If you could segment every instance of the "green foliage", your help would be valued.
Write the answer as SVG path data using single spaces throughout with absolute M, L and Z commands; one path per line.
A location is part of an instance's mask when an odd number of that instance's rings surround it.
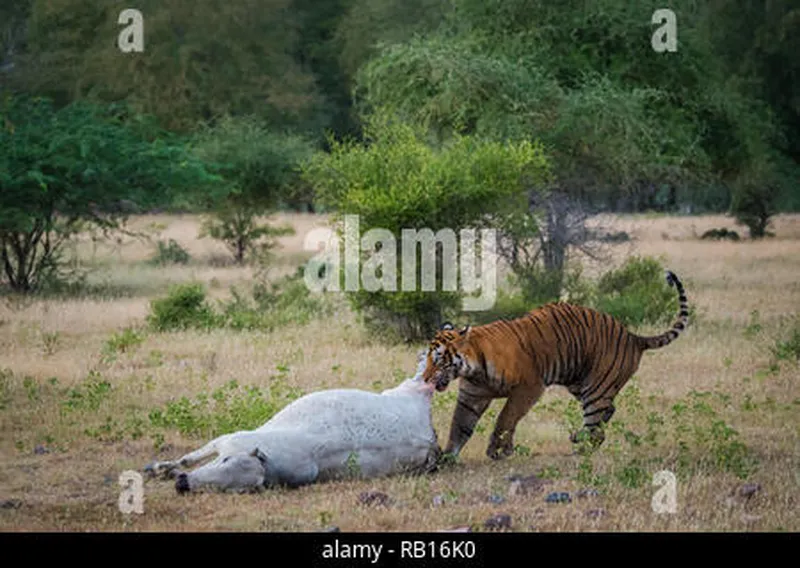
M 81 384 L 67 391 L 67 398 L 62 403 L 62 409 L 66 412 L 80 410 L 97 411 L 102 403 L 109 397 L 112 390 L 112 386 L 110 382 L 106 380 L 96 371 L 91 371 Z
M 757 469 L 758 463 L 752 451 L 740 440 L 738 432 L 721 418 L 713 405 L 712 392 L 691 391 L 685 400 L 672 405 L 671 421 L 674 433 L 675 444 L 678 449 L 677 461 L 680 472 L 687 473 L 706 467 L 716 470 L 730 472 L 745 480 Z
M 238 330 L 251 330 L 256 329 L 269 331 L 291 324 L 305 325 L 313 319 L 321 317 L 329 313 L 330 306 L 321 298 L 312 294 L 304 282 L 301 274 L 297 273 L 274 283 L 260 283 L 255 286 L 252 302 L 236 290 L 232 289 L 232 299 L 221 304 L 221 325 Z
M 148 325 L 154 330 L 159 332 L 188 329 L 192 328 L 209 329 L 217 325 L 218 319 L 210 305 L 206 301 L 205 291 L 202 285 L 198 283 L 174 285 L 165 297 L 151 301 L 150 308 L 150 313 L 147 318 Z
M 288 404 L 303 394 L 300 390 L 287 384 L 285 373 L 280 372 L 270 378 L 267 387 L 242 386 L 233 380 L 209 393 L 200 392 L 193 399 L 185 396 L 167 403 L 163 408 L 152 410 L 149 414 L 149 422 L 154 427 L 164 429 L 174 429 L 187 436 L 210 439 L 226 433 L 257 428 Z
M 145 339 L 145 335 L 140 331 L 132 327 L 128 327 L 120 332 L 114 333 L 104 344 L 102 351 L 102 359 L 107 362 L 115 360 L 118 354 L 127 353 L 141 345 Z
M 174 286 L 164 298 L 157 299 L 151 302 L 151 310 L 146 321 L 154 331 L 168 331 L 194 328 L 198 329 L 227 328 L 237 330 L 256 330 L 269 331 L 291 324 L 305 324 L 330 312 L 330 305 L 321 298 L 312 294 L 302 278 L 302 272 L 297 273 L 272 283 L 259 283 L 254 286 L 252 298 L 248 298 L 236 289 L 231 289 L 232 299 L 219 302 L 218 310 L 207 301 L 204 287 L 199 284 L 187 284 Z
M 292 233 L 288 227 L 278 228 L 256 222 L 256 216 L 302 199 L 307 191 L 299 176 L 298 165 L 310 157 L 312 150 L 310 143 L 301 136 L 285 134 L 268 128 L 263 122 L 252 116 L 226 117 L 213 127 L 206 128 L 195 136 L 194 152 L 213 167 L 227 182 L 225 191 L 216 196 L 206 204 L 216 212 L 204 221 L 200 236 L 206 236 L 222 241 L 230 248 L 237 263 L 243 264 L 246 254 L 257 249 L 265 253 L 275 246 L 274 238 Z
M 79 231 L 92 226 L 107 230 L 116 228 L 128 210 L 167 203 L 186 188 L 201 189 L 216 180 L 174 137 L 155 128 L 145 119 L 117 105 L 101 106 L 80 102 L 58 109 L 49 101 L 41 98 L 5 97 L 0 102 L 0 254 L 3 261 L 4 275 L 13 290 L 30 292 L 58 274 L 63 262 L 61 255 L 64 243 Z
M 243 0 L 232 3 L 202 0 L 187 4 L 179 0 L 143 0 L 135 6 L 145 15 L 145 52 L 120 55 L 116 40 L 121 28 L 118 23 L 120 6 L 81 0 L 34 0 L 28 25 L 28 50 L 19 59 L 19 72 L 16 77 L 20 87 L 48 93 L 63 99 L 91 96 L 106 100 L 127 100 L 134 108 L 155 116 L 167 128 L 187 131 L 204 121 L 228 114 L 256 114 L 282 127 L 293 126 L 299 129 L 322 128 L 327 124 L 320 105 L 324 100 L 315 83 L 314 77 L 300 59 L 297 15 L 291 0 Z
M 771 218 L 778 212 L 776 206 L 780 193 L 779 186 L 773 182 L 762 177 L 754 177 L 739 180 L 738 187 L 734 193 L 731 208 L 731 214 L 736 218 L 737 222 L 748 227 L 750 239 L 758 239 L 772 235 L 767 231 Z
M 745 327 L 743 332 L 743 336 L 748 339 L 752 339 L 758 335 L 762 331 L 763 327 L 760 320 L 760 314 L 758 310 L 753 310 L 750 314 L 748 323 Z
M 265 224 L 259 225 L 252 210 L 236 207 L 225 207 L 213 217 L 206 218 L 201 226 L 200 237 L 209 237 L 223 242 L 232 252 L 235 262 L 239 264 L 245 263 L 245 254 L 258 255 L 262 260 L 266 260 L 271 250 L 277 246 L 276 238 L 282 236 L 293 234 L 294 230 L 290 226 L 276 227 Z
M 595 306 L 598 310 L 612 315 L 626 325 L 637 326 L 644 324 L 668 324 L 678 311 L 677 292 L 666 284 L 664 276 L 664 269 L 655 258 L 634 256 L 629 258 L 620 268 L 606 272 L 598 282 Z
M 345 214 L 358 215 L 360 235 L 373 228 L 387 229 L 393 237 L 387 246 L 396 246 L 395 289 L 401 291 L 402 271 L 401 230 L 429 228 L 434 234 L 443 229 L 451 229 L 457 236 L 462 228 L 486 226 L 486 215 L 503 213 L 522 201 L 524 184 L 540 181 L 547 175 L 547 164 L 540 146 L 529 142 L 511 143 L 492 142 L 459 135 L 442 148 L 433 148 L 426 143 L 422 132 L 382 112 L 371 117 L 365 129 L 368 145 L 330 140 L 331 154 L 318 154 L 304 168 L 304 176 L 315 188 L 322 203 L 335 209 L 340 219 Z M 365 290 L 348 293 L 353 305 L 369 319 L 399 330 L 407 339 L 425 337 L 438 327 L 443 313 L 455 309 L 461 292 L 442 291 L 443 268 L 438 268 L 435 275 L 436 291 L 369 292 Z M 440 254 L 437 263 L 444 262 Z
M 193 136 L 192 145 L 195 154 L 211 165 L 220 176 L 230 185 L 209 204 L 213 207 L 224 205 L 235 205 L 249 210 L 254 209 L 256 214 L 290 203 L 302 184 L 298 167 L 310 157 L 314 148 L 305 137 L 295 134 L 289 134 L 273 127 L 254 116 L 223 117 L 215 126 L 205 127 Z
M 771 349 L 773 354 L 776 359 L 796 362 L 800 361 L 800 320 L 798 320 L 790 330 L 786 340 L 777 340 Z
M 50 356 L 54 354 L 58 347 L 61 337 L 61 333 L 57 331 L 51 332 L 43 332 L 42 337 L 42 343 L 43 351 L 46 356 Z
M 189 253 L 177 242 L 173 239 L 169 239 L 166 243 L 162 240 L 157 241 L 157 249 L 154 255 L 147 261 L 151 264 L 156 265 L 186 264 L 190 262 L 191 258 Z
M 0 368 L 0 410 L 6 409 L 11 400 L 11 382 L 13 378 L 13 371 L 9 368 Z

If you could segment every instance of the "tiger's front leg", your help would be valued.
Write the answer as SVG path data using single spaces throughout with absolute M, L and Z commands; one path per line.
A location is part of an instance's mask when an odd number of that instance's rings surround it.
M 449 439 L 443 454 L 457 456 L 463 447 L 473 434 L 475 426 L 488 407 L 493 397 L 490 393 L 476 387 L 462 378 L 460 386 L 458 397 L 451 424 Z
M 519 421 L 530 409 L 540 397 L 544 391 L 545 387 L 541 381 L 528 385 L 521 385 L 512 390 L 499 416 L 486 453 L 492 459 L 497 460 L 510 456 L 514 449 L 514 432 Z

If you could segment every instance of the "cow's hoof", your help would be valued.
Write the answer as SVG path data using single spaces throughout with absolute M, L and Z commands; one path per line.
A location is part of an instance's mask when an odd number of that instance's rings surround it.
M 188 477 L 186 473 L 181 473 L 177 478 L 175 485 L 175 488 L 178 494 L 184 494 L 190 491 L 189 483 L 188 481 Z

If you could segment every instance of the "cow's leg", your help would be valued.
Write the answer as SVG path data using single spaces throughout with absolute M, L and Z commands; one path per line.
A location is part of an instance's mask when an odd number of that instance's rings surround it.
M 173 461 L 154 462 L 148 465 L 144 468 L 144 472 L 151 477 L 171 478 L 178 475 L 177 468 L 181 467 L 185 468 L 190 467 L 205 460 L 219 452 L 220 445 L 228 441 L 232 434 L 228 434 L 219 437 L 211 441 L 202 447 L 185 455 L 177 460 Z

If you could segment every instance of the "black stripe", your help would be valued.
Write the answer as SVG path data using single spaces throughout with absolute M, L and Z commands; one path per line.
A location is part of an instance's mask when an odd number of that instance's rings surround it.
M 594 404 L 598 401 L 603 399 L 610 390 L 615 387 L 617 382 L 616 380 L 612 380 L 599 396 L 597 396 L 583 405 L 585 407 L 590 406 Z
M 585 398 L 590 396 L 594 394 L 604 383 L 609 376 L 614 370 L 615 368 L 614 364 L 618 358 L 619 352 L 619 348 L 620 342 L 617 342 L 614 357 L 610 366 L 608 370 L 600 381 L 597 383 L 590 389 L 585 392 L 581 393 L 581 398 L 585 400 Z M 612 383 L 613 386 L 613 380 Z
M 479 419 L 480 415 L 474 408 L 469 405 L 462 399 L 458 399 L 457 402 L 457 406 L 461 406 L 467 410 L 472 414 L 478 417 Z
M 688 314 L 688 310 L 682 309 L 679 315 L 682 317 L 688 317 L 689 313 Z
M 584 418 L 587 418 L 592 416 L 600 412 L 603 412 L 609 409 L 611 405 L 602 406 L 592 411 L 588 412 L 585 410 L 588 405 L 584 405 L 584 415 L 583 413 Z

